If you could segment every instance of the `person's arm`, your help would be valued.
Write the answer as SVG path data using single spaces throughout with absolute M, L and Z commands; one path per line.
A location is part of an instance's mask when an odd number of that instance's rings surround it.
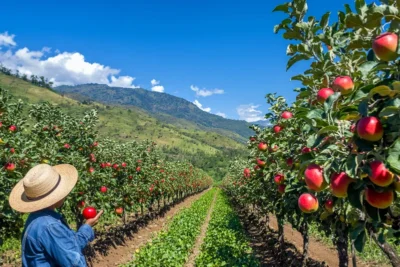
M 76 233 L 60 223 L 53 223 L 42 233 L 41 238 L 41 243 L 44 247 L 46 251 L 52 259 L 62 266 L 86 266 L 86 262 L 84 257 L 82 253 L 82 249 L 91 241 L 94 239 L 94 234 L 92 228 L 88 225 L 83 225 Z

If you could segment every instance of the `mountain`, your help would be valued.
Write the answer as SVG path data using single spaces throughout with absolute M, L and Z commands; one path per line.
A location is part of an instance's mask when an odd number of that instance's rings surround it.
M 83 84 L 74 86 L 60 86 L 53 89 L 79 101 L 94 101 L 109 105 L 133 106 L 138 107 L 150 113 L 159 119 L 173 124 L 178 123 L 182 119 L 194 124 L 202 129 L 215 132 L 226 135 L 243 143 L 253 133 L 249 128 L 250 124 L 244 121 L 226 119 L 216 115 L 203 111 L 192 103 L 184 99 L 164 93 L 154 92 L 139 88 L 131 89 L 132 88 L 111 87 L 100 84 Z
M 270 127 L 272 126 L 270 122 L 267 120 L 260 120 L 258 121 L 253 122 L 250 124 L 258 125 L 262 127 Z
M 122 142 L 149 139 L 155 141 L 168 157 L 177 160 L 188 160 L 195 166 L 203 169 L 217 180 L 223 178 L 232 158 L 246 155 L 246 150 L 243 144 L 235 140 L 242 136 L 226 130 L 221 130 L 224 134 L 217 133 L 213 131 L 202 130 L 196 125 L 186 120 L 172 117 L 166 114 L 161 114 L 163 119 L 159 119 L 142 109 L 132 106 L 116 106 L 106 105 L 92 101 L 79 101 L 62 95 L 49 89 L 38 86 L 13 76 L 0 73 L 0 88 L 6 89 L 15 99 L 21 99 L 24 103 L 24 112 L 28 115 L 29 104 L 33 104 L 46 101 L 58 106 L 65 113 L 74 117 L 82 117 L 85 112 L 94 109 L 98 110 L 99 119 L 98 128 L 99 136 L 103 138 L 108 137 Z M 229 135 L 236 137 L 230 139 Z

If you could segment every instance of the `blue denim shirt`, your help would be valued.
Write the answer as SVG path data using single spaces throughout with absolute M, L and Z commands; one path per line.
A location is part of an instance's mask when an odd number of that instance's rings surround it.
M 52 210 L 46 209 L 29 214 L 22 237 L 22 263 L 23 267 L 73 266 L 87 266 L 82 250 L 88 243 L 94 239 L 94 234 L 93 230 L 89 225 L 85 224 L 76 232 L 70 229 L 68 225 L 63 220 L 61 215 Z

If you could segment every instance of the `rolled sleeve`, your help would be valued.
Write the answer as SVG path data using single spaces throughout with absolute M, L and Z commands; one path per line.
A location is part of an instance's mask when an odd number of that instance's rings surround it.
M 85 248 L 88 243 L 94 240 L 95 236 L 92 227 L 87 224 L 83 224 L 79 229 L 77 233 L 75 234 L 76 238 L 78 244 L 81 249 Z
M 57 262 L 58 265 L 63 266 L 86 266 L 86 262 L 84 257 L 82 253 L 82 248 L 86 246 L 89 241 L 84 242 L 92 237 L 93 237 L 93 230 L 86 227 L 81 231 L 81 229 L 76 233 L 66 227 L 60 223 L 53 223 L 48 226 L 41 236 L 41 242 L 52 259 Z

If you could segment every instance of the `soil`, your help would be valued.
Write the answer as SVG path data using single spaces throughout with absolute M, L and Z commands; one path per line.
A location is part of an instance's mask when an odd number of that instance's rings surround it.
M 189 207 L 195 201 L 203 195 L 207 190 L 201 193 L 187 197 L 185 200 L 173 206 L 169 205 L 161 209 L 159 212 L 151 213 L 134 221 L 129 223 L 129 229 L 123 229 L 120 238 L 115 239 L 115 232 L 111 234 L 114 238 L 107 237 L 96 241 L 100 244 L 93 244 L 90 259 L 92 259 L 89 266 L 96 267 L 104 267 L 117 266 L 129 262 L 132 258 L 133 253 L 152 239 L 156 234 L 158 232 L 164 228 L 170 219 L 178 213 L 181 209 Z M 109 242 L 105 241 L 110 238 Z
M 201 247 L 204 241 L 209 223 L 211 219 L 212 212 L 214 208 L 216 198 L 217 194 L 215 192 L 213 200 L 208 211 L 206 219 L 201 228 L 200 234 L 197 238 L 192 251 L 188 260 L 186 264 L 185 263 L 185 267 L 195 267 L 195 260 L 200 253 Z
M 279 250 L 278 233 L 277 235 L 278 226 L 276 218 L 269 215 L 269 228 L 266 227 L 266 217 L 258 217 L 251 213 L 248 209 L 235 207 L 238 213 L 244 228 L 249 237 L 250 243 L 256 255 L 260 262 L 260 266 L 267 266 L 271 267 L 276 266 L 301 266 L 302 258 L 302 253 L 303 239 L 300 233 L 289 225 L 284 225 L 285 247 L 283 253 Z M 333 267 L 339 266 L 338 256 L 336 250 L 315 239 L 310 236 L 309 247 L 309 257 L 306 266 L 313 267 L 324 267 L 328 266 Z M 376 266 L 376 264 L 367 264 L 357 259 L 357 267 L 369 267 Z M 349 267 L 352 266 L 351 258 L 349 258 Z

